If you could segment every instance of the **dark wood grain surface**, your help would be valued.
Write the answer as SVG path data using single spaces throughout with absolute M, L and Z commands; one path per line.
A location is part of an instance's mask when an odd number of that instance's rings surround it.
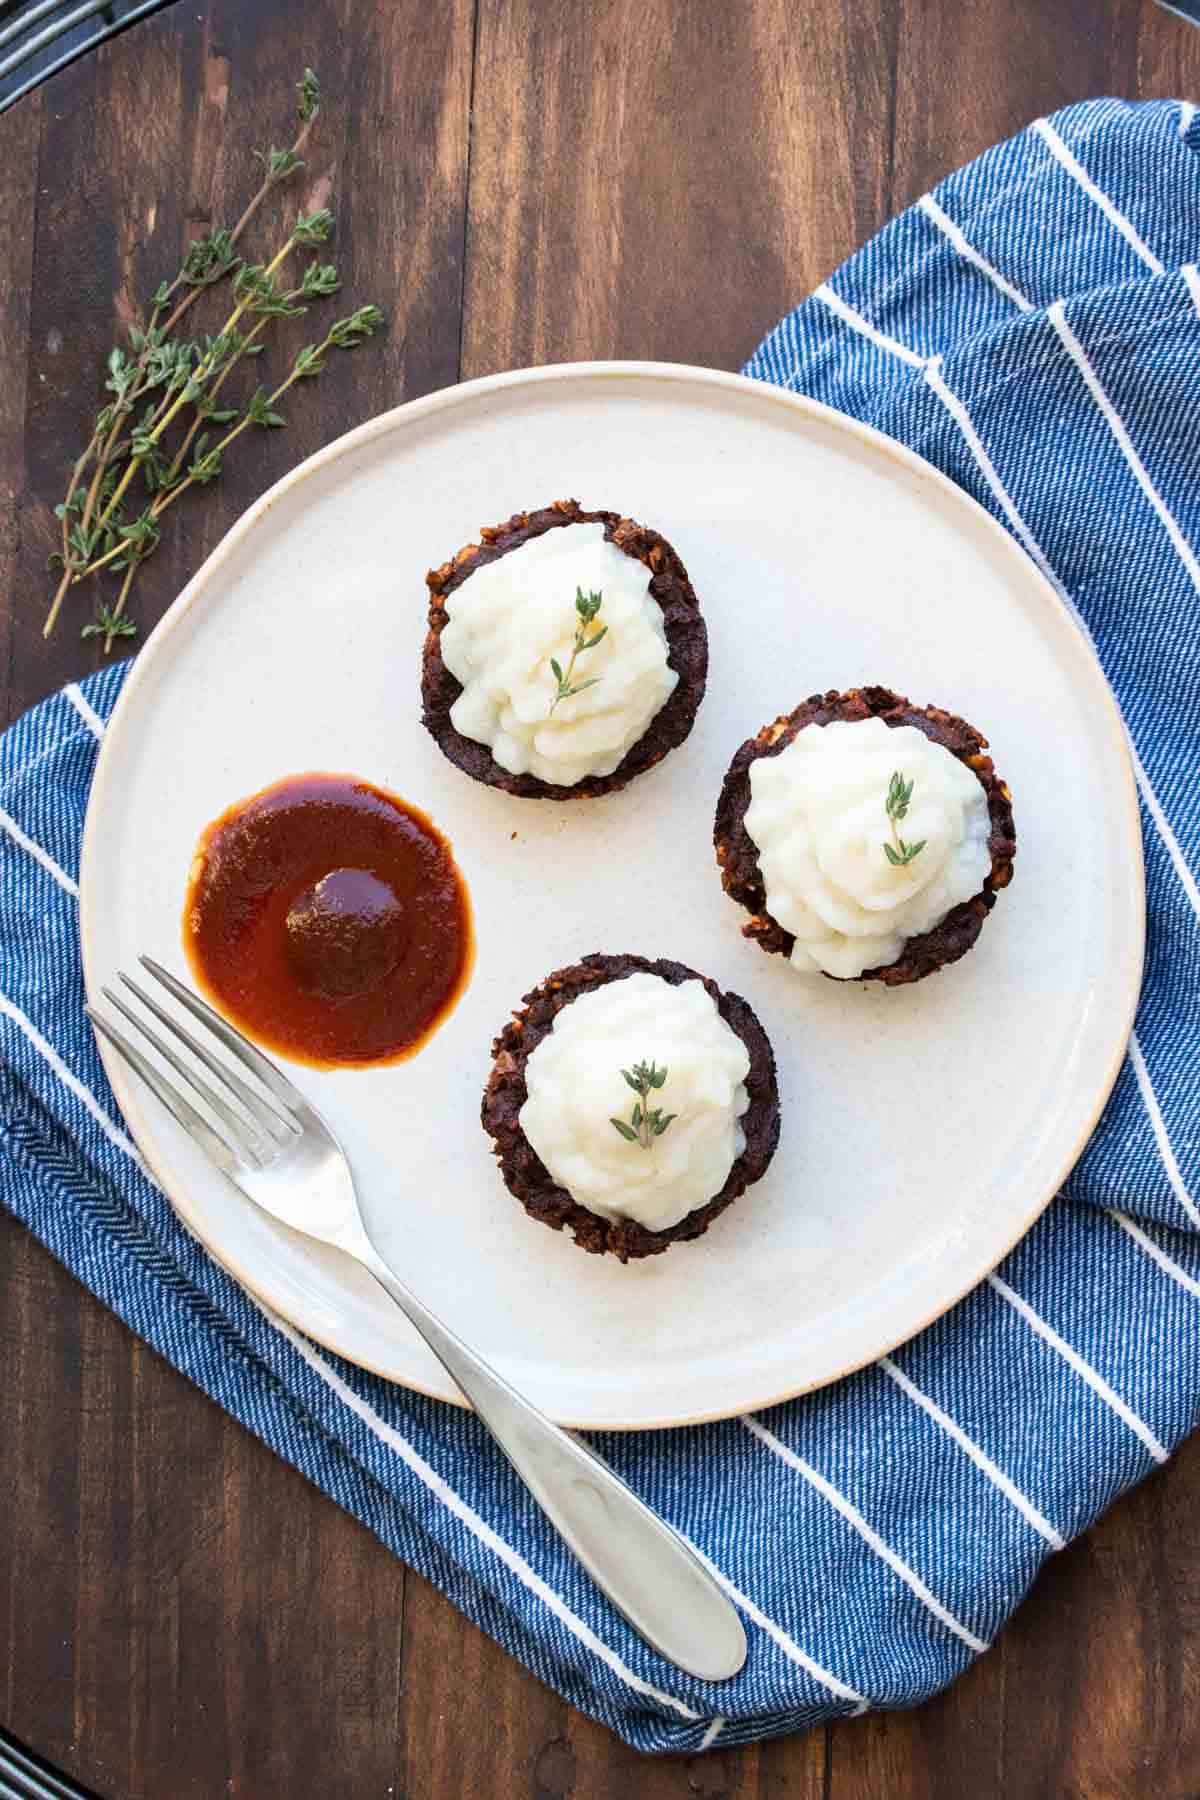
M 1139 0 L 308 0 L 179 0 L 0 117 L 0 695 L 8 717 L 96 662 L 73 616 L 47 645 L 41 636 L 52 513 L 89 409 L 113 318 L 128 316 L 207 221 L 227 219 L 246 191 L 248 150 L 277 130 L 300 65 L 318 66 L 330 100 L 306 180 L 315 201 L 332 192 L 347 293 L 385 305 L 391 333 L 296 395 L 287 432 L 266 435 L 197 506 L 181 505 L 140 590 L 139 617 L 150 624 L 249 500 L 294 462 L 372 412 L 458 379 L 524 363 L 579 357 L 653 357 L 737 367 L 776 318 L 892 214 L 954 166 L 1041 113 L 1094 94 L 1200 97 L 1200 32 Z M 879 1716 L 738 1752 L 649 1763 L 540 1687 L 370 1537 L 130 1336 L 13 1222 L 0 1213 L 0 1723 L 111 1800 L 359 1800 L 508 1800 L 926 1800 L 1195 1800 L 1200 1794 L 1200 1440 L 1052 1564 L 999 1642 L 951 1692 L 912 1715 Z

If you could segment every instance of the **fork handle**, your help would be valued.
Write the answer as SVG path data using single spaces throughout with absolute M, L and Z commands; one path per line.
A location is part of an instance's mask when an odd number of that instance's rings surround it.
M 550 1421 L 424 1306 L 385 1264 L 368 1239 L 350 1249 L 411 1322 L 470 1403 L 552 1523 L 602 1591 L 639 1635 L 663 1656 L 700 1680 L 720 1681 L 735 1675 L 746 1659 L 746 1637 L 735 1608 L 688 1545 L 580 1440 Z

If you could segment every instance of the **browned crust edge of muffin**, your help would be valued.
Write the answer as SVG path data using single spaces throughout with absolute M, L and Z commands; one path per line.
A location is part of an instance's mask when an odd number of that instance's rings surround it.
M 587 511 L 571 498 L 534 511 L 518 513 L 504 523 L 480 530 L 481 543 L 468 545 L 426 577 L 429 594 L 429 626 L 422 658 L 422 721 L 449 760 L 474 779 L 519 797 L 563 800 L 615 792 L 660 761 L 687 738 L 706 688 L 708 658 L 707 629 L 682 560 L 662 534 L 612 511 Z M 440 638 L 447 619 L 445 600 L 473 571 L 553 529 L 585 523 L 603 523 L 607 540 L 644 564 L 650 575 L 649 590 L 661 608 L 668 649 L 668 665 L 680 677 L 671 695 L 611 775 L 587 777 L 571 786 L 556 786 L 529 774 L 512 775 L 496 763 L 488 747 L 458 733 L 449 715 L 463 688 L 442 661 Z
M 553 973 L 523 998 L 522 1006 L 493 1043 L 494 1066 L 484 1093 L 481 1114 L 484 1129 L 494 1141 L 494 1149 L 505 1184 L 531 1217 L 555 1229 L 571 1227 L 578 1247 L 595 1254 L 612 1253 L 622 1262 L 663 1253 L 674 1243 L 698 1238 L 735 1199 L 764 1174 L 778 1146 L 780 1111 L 775 1059 L 768 1037 L 749 1003 L 683 964 L 670 960 L 596 953 Z M 527 1097 L 525 1070 L 528 1058 L 551 1029 L 558 1013 L 578 996 L 636 972 L 647 972 L 675 985 L 701 979 L 724 1020 L 745 1044 L 751 1063 L 745 1083 L 750 1103 L 741 1121 L 746 1143 L 718 1195 L 668 1229 L 654 1232 L 631 1220 L 608 1221 L 582 1205 L 552 1179 L 519 1125 L 519 1113 Z
M 935 928 L 907 940 L 897 960 L 852 978 L 898 986 L 916 981 L 961 958 L 974 944 L 999 891 L 1011 882 L 1016 844 L 1011 797 L 987 753 L 987 740 L 963 719 L 934 706 L 919 707 L 885 687 L 868 686 L 814 695 L 763 728 L 737 750 L 726 775 L 716 810 L 714 842 L 724 890 L 752 916 L 742 933 L 767 952 L 790 956 L 796 939 L 767 912 L 765 885 L 760 871 L 758 849 L 744 826 L 751 797 L 749 767 L 756 758 L 779 754 L 806 725 L 880 718 L 891 728 L 910 724 L 950 751 L 971 769 L 985 791 L 990 821 L 989 846 L 992 867 L 977 895 L 953 908 Z

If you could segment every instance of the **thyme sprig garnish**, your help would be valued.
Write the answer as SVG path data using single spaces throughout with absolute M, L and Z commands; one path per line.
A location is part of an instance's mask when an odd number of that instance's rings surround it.
M 249 263 L 235 248 L 269 192 L 305 166 L 302 154 L 321 108 L 319 82 L 308 68 L 297 85 L 299 127 L 291 146 L 254 151 L 263 171 L 262 181 L 232 228 L 216 227 L 190 244 L 173 281 L 160 283 L 144 323 L 130 327 L 127 346 L 116 345 L 107 357 L 105 388 L 111 398 L 96 416 L 88 442 L 72 469 L 64 501 L 54 510 L 61 522 L 61 548 L 51 560 L 62 572 L 43 630 L 50 635 L 69 587 L 105 569 L 123 576 L 115 601 L 102 603 L 81 635 L 103 637 L 105 651 L 137 631 L 124 610 L 136 571 L 159 545 L 161 516 L 181 495 L 218 477 L 228 448 L 250 425 L 273 430 L 286 422 L 275 406 L 293 384 L 321 373 L 329 350 L 351 348 L 378 329 L 383 316 L 375 306 L 364 306 L 334 324 L 320 341 L 302 348 L 282 382 L 257 385 L 247 399 L 218 401 L 233 370 L 264 350 L 263 338 L 273 321 L 297 317 L 341 286 L 336 267 L 317 258 L 289 282 L 281 270 L 294 253 L 326 243 L 333 229 L 333 215 L 325 208 L 297 217 L 273 255 L 263 263 Z M 189 338 L 177 328 L 201 294 L 224 281 L 232 301 L 217 334 Z
M 602 591 L 585 593 L 577 586 L 575 604 L 577 619 L 572 652 L 565 673 L 556 659 L 550 658 L 550 667 L 557 683 L 557 690 L 548 710 L 551 717 L 559 703 L 599 683 L 601 677 L 594 677 L 572 684 L 572 677 L 578 657 L 597 646 L 607 634 L 607 624 L 589 636 L 588 632 L 600 609 L 602 602 Z
M 891 842 L 884 842 L 882 847 L 890 864 L 897 867 L 907 866 L 918 856 L 925 847 L 927 839 L 908 844 L 900 836 L 896 827 L 906 817 L 913 792 L 913 780 L 905 781 L 899 771 L 894 771 L 890 778 L 885 807 L 891 830 Z
M 651 1109 L 648 1104 L 651 1093 L 663 1089 L 669 1070 L 665 1067 L 660 1069 L 652 1062 L 637 1062 L 632 1070 L 621 1069 L 622 1078 L 638 1097 L 629 1123 L 613 1117 L 609 1121 L 622 1138 L 647 1150 L 651 1148 L 655 1138 L 662 1135 L 678 1115 L 673 1113 L 664 1115 L 661 1109 Z

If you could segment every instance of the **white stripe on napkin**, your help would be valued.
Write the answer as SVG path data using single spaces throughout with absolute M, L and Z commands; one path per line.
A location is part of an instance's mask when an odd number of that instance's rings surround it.
M 826 282 L 813 291 L 812 298 L 820 301 L 853 329 L 870 340 L 880 348 L 896 356 L 917 369 L 924 368 L 925 359 L 895 339 L 878 329 L 848 305 Z
M 1200 276 L 1194 264 L 1186 264 L 1181 266 L 1180 272 L 1185 282 L 1197 313 L 1200 314 Z
M 1053 155 L 1153 272 L 1159 275 L 1165 273 L 1164 265 L 1144 241 L 1132 223 L 1098 187 L 1048 120 L 1042 117 L 1034 122 L 1034 127 Z
M 66 1064 L 55 1049 L 23 1011 L 4 995 L 0 993 L 0 1014 L 12 1021 L 25 1036 L 56 1076 L 85 1108 L 116 1148 L 132 1159 L 139 1168 L 143 1167 L 140 1156 L 134 1144 L 107 1115 L 91 1093 Z
M 884 1356 L 877 1365 L 898 1385 L 905 1394 L 945 1431 L 964 1453 L 1005 1496 L 1033 1528 L 1055 1551 L 1065 1548 L 1065 1540 L 1030 1500 L 973 1440 L 963 1430 L 952 1417 L 912 1381 L 891 1358 Z
M 78 886 L 71 876 L 64 871 L 52 856 L 22 830 L 6 811 L 0 808 L 0 826 L 18 846 L 34 859 L 69 895 L 78 898 Z
M 1061 1356 L 1075 1372 L 1111 1409 L 1138 1438 L 1157 1462 L 1164 1463 L 1168 1460 L 1168 1452 L 1143 1421 L 1114 1390 L 1099 1372 L 1056 1332 L 1052 1326 L 1040 1315 L 997 1274 L 993 1273 L 987 1277 L 989 1283 L 1017 1312 L 1037 1335 Z
M 105 731 L 105 724 L 82 691 L 77 683 L 71 682 L 66 685 L 63 691 L 82 719 L 98 740 L 103 738 Z
M 918 205 L 935 226 L 944 234 L 958 253 L 968 262 L 975 267 L 1003 294 L 1023 312 L 1033 311 L 1032 303 L 995 268 L 969 241 L 959 226 L 952 221 L 932 195 L 927 193 L 920 198 Z
M 1035 563 L 1070 609 L 1082 629 L 1087 632 L 1086 625 L 1013 502 L 978 434 L 964 404 L 950 389 L 943 376 L 941 355 L 936 355 L 924 366 L 926 380 L 957 425 L 991 490 L 1015 533 Z
M 1062 301 L 1055 301 L 1048 310 L 1047 316 L 1087 386 L 1136 481 L 1158 517 L 1195 587 L 1200 593 L 1200 566 L 1178 525 L 1155 488 L 1134 446 L 1127 430 L 1103 388 L 1079 341 L 1066 320 Z
M 1132 739 L 1127 732 L 1127 740 L 1138 784 L 1148 809 L 1182 887 L 1196 915 L 1200 919 L 1200 888 L 1185 859 L 1183 851 L 1150 783 Z
M 780 1626 L 760 1609 L 755 1602 L 732 1582 L 694 1541 L 680 1533 L 693 1552 L 727 1594 L 766 1635 L 770 1637 L 783 1654 L 812 1676 L 836 1696 L 854 1703 L 855 1714 L 865 1712 L 870 1704 L 866 1698 L 818 1663 Z
M 743 1415 L 740 1420 L 742 1425 L 785 1464 L 803 1477 L 858 1533 L 868 1545 L 937 1619 L 977 1653 L 985 1652 L 990 1646 L 963 1625 L 936 1596 L 910 1565 L 882 1539 L 852 1502 L 810 1464 L 750 1415 Z
M 1200 1300 L 1200 1282 L 1191 1276 L 1158 1245 L 1128 1216 L 1114 1209 L 1109 1209 L 1109 1215 L 1171 1279 L 1196 1298 Z
M 1195 1225 L 1200 1229 L 1200 1211 L 1185 1185 L 1168 1133 L 1164 1118 L 1151 1082 L 1144 1056 L 1136 1032 L 1130 1036 L 1129 1055 L 1162 1161 L 1171 1186 L 1181 1206 Z

